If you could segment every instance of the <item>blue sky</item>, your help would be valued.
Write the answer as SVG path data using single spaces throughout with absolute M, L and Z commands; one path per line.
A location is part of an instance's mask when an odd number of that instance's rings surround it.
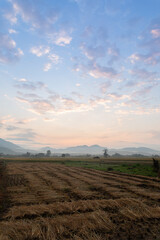
M 24 0 L 0 0 L 0 21 L 1 25 L 0 34 L 0 97 L 1 108 L 0 115 L 0 137 L 26 147 L 39 147 L 47 145 L 54 147 L 64 147 L 85 144 L 89 145 L 96 144 L 108 147 L 141 146 L 160 148 L 160 127 L 159 123 L 160 117 L 160 44 L 160 0 L 154 0 L 63 0 L 59 1 L 53 0 Z

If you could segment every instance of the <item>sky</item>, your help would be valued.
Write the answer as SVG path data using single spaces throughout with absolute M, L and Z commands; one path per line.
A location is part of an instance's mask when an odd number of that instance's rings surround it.
M 44 0 L 0 0 L 0 138 L 7 140 L 24 147 L 35 148 L 46 146 L 57 148 L 81 145 L 89 145 L 98 144 L 109 148 L 134 147 L 144 146 L 160 149 L 160 0 L 154 0 Z

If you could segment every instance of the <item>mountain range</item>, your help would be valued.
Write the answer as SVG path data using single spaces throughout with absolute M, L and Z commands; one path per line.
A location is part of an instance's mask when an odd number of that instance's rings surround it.
M 24 154 L 27 152 L 36 153 L 40 152 L 45 153 L 48 151 L 46 150 L 50 150 L 52 154 L 60 154 L 65 153 L 63 154 L 80 155 L 90 154 L 93 155 L 103 155 L 103 152 L 106 147 L 104 147 L 97 145 L 93 145 L 89 146 L 85 145 L 78 146 L 65 148 L 59 149 L 48 147 L 44 147 L 37 150 L 31 150 L 25 149 L 13 143 L 0 138 L 0 153 L 12 155 L 17 155 Z M 110 155 L 112 155 L 116 153 L 123 155 L 141 154 L 146 156 L 159 155 L 160 155 L 160 151 L 149 148 L 143 147 L 137 147 L 139 148 L 133 147 L 125 147 L 127 148 L 115 149 L 108 149 L 109 156 Z
M 19 146 L 8 141 L 6 141 L 0 138 L 0 153 L 7 154 L 12 154 L 14 155 L 18 153 L 23 153 L 24 151 L 24 149 Z
M 104 149 L 106 149 L 106 147 L 104 147 L 97 145 L 93 145 L 89 146 L 85 145 L 81 145 L 81 146 L 70 147 L 62 149 L 58 149 L 47 147 L 41 148 L 41 150 L 44 154 L 47 150 L 50 150 L 52 153 L 59 154 L 63 153 L 75 155 L 89 154 L 96 155 L 103 155 Z M 118 153 L 118 154 L 125 155 L 139 154 L 147 156 L 158 155 L 160 155 L 160 151 L 149 148 L 143 147 L 127 147 L 126 148 L 118 149 L 108 149 L 108 154 L 111 155 Z

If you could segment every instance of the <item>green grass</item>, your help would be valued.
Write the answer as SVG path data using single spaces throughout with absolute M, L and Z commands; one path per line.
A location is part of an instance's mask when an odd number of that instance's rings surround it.
M 113 165 L 109 164 L 97 163 L 91 162 L 77 161 L 75 162 L 71 161 L 67 161 L 62 163 L 68 166 L 83 167 L 93 169 L 105 171 L 114 171 L 126 173 L 131 174 L 147 176 L 153 177 L 157 177 L 157 173 L 156 172 L 155 173 L 151 164 L 119 164 Z
M 116 171 L 122 172 L 130 174 L 142 175 L 144 176 L 157 177 L 157 173 L 155 172 L 154 171 L 152 165 L 140 164 L 121 164 L 123 165 L 115 166 L 114 165 L 113 170 Z

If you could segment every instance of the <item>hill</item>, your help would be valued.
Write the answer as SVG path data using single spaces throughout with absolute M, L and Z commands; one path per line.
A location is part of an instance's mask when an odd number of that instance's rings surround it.
M 13 154 L 22 153 L 26 152 L 26 150 L 17 145 L 12 143 L 12 142 L 7 141 L 1 138 L 0 139 L 0 153 L 7 154 Z

